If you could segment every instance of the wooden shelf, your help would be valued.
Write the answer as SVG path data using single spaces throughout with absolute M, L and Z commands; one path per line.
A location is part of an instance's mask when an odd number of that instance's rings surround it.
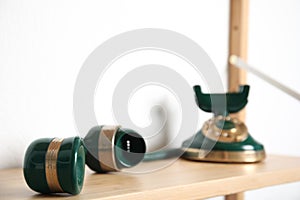
M 179 159 L 170 166 L 154 172 L 150 173 L 134 175 L 126 173 L 100 174 L 95 174 L 89 170 L 86 171 L 84 187 L 82 193 L 76 196 L 56 195 L 55 198 L 68 199 L 198 199 L 231 194 L 259 188 L 269 186 L 291 182 L 300 181 L 300 158 L 280 156 L 270 156 L 264 162 L 255 164 L 220 164 L 197 162 L 193 162 Z M 30 190 L 25 183 L 22 173 L 22 169 L 9 169 L 0 171 L 0 195 L 1 199 L 53 199 L 53 196 L 41 195 Z M 156 166 L 160 161 L 144 163 L 139 167 L 147 167 L 150 169 Z

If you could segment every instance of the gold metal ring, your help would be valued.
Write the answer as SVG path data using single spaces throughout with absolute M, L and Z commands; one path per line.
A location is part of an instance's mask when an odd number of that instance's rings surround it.
M 57 163 L 58 153 L 63 140 L 64 139 L 54 138 L 50 143 L 47 150 L 46 155 L 45 166 L 46 180 L 49 188 L 51 192 L 63 192 L 63 190 L 60 185 L 58 178 L 57 171 Z
M 204 135 L 209 138 L 216 141 L 223 142 L 240 142 L 245 140 L 248 136 L 248 131 L 246 125 L 242 122 L 235 118 L 231 118 L 230 116 L 217 116 L 205 122 L 201 130 Z M 223 129 L 218 127 L 217 124 L 220 120 L 226 121 L 224 122 L 229 121 L 233 123 L 234 124 L 234 128 L 228 129 Z
M 252 150 L 240 151 L 217 151 L 215 150 L 211 151 L 200 149 L 190 148 L 184 149 L 186 151 L 185 152 L 182 157 L 186 159 L 200 161 L 218 162 L 239 163 L 252 163 L 261 161 L 265 159 L 266 155 L 264 150 L 256 151 Z
M 100 163 L 100 166 L 103 171 L 118 171 L 118 168 L 116 164 L 114 152 L 114 145 L 115 135 L 120 126 L 103 126 L 99 134 L 98 149 L 98 159 Z

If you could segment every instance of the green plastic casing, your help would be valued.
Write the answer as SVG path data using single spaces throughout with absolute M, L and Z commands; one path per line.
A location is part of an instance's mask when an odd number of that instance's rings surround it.
M 116 131 L 113 143 L 114 143 L 114 159 L 116 163 L 117 171 L 123 168 L 128 168 L 132 167 L 136 165 L 143 160 L 146 149 L 146 145 L 144 139 L 136 132 L 134 130 L 122 128 L 118 128 L 118 130 Z M 100 164 L 101 160 L 98 156 L 98 150 L 102 148 L 99 145 L 99 134 L 103 126 L 96 126 L 91 129 L 88 133 L 84 139 L 84 144 L 87 150 L 86 157 L 86 164 L 94 171 L 100 173 L 104 173 L 109 172 L 102 169 Z M 130 152 L 126 151 L 126 141 L 130 139 L 131 145 Z
M 247 97 L 249 93 L 250 87 L 249 85 L 244 85 L 239 87 L 240 91 L 236 93 L 214 94 L 208 94 L 202 93 L 201 86 L 197 85 L 193 87 L 195 94 L 195 98 L 196 102 L 200 109 L 206 112 L 210 112 L 214 113 L 215 116 L 219 115 L 223 115 L 225 116 L 229 114 L 230 113 L 235 113 L 239 111 L 245 107 L 248 101 Z
M 240 152 L 247 151 L 252 151 L 250 150 L 257 151 L 262 151 L 264 150 L 264 146 L 258 142 L 249 134 L 246 140 L 239 142 L 233 142 L 227 143 L 218 141 L 218 142 L 212 140 L 204 136 L 200 129 L 193 137 L 192 137 L 188 139 L 183 142 L 182 147 L 187 148 L 193 148 L 197 149 L 210 150 L 210 148 L 206 149 L 206 147 L 212 147 L 213 145 L 213 150 L 216 151 L 225 151 L 223 150 L 230 151 L 242 151 Z
M 82 141 L 79 137 L 70 137 L 63 140 L 58 153 L 57 163 L 57 174 L 58 180 L 63 192 L 68 193 L 74 195 L 79 194 L 82 188 L 84 179 L 85 167 L 85 150 Z M 23 168 L 23 172 L 26 182 L 31 189 L 37 192 L 42 193 L 51 193 L 47 183 L 45 169 L 45 163 L 46 153 L 49 145 L 53 138 L 44 138 L 36 140 L 30 144 L 26 151 L 24 161 Z

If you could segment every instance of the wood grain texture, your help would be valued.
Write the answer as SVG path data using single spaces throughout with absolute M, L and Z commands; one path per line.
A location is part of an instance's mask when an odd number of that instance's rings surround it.
M 247 59 L 248 39 L 248 23 L 249 1 L 247 0 L 230 0 L 230 16 L 229 39 L 229 55 L 237 55 L 245 60 Z M 232 92 L 238 91 L 238 86 L 247 82 L 245 70 L 239 69 L 232 65 L 228 61 L 229 70 L 228 79 L 229 87 L 229 91 Z M 245 109 L 236 114 L 231 115 L 237 117 L 242 121 L 245 121 Z
M 220 164 L 197 162 L 193 162 L 179 159 L 170 166 L 151 173 L 132 175 L 127 173 L 95 174 L 87 169 L 83 191 L 77 196 L 62 195 L 50 196 L 38 194 L 30 190 L 25 183 L 22 173 L 22 169 L 9 169 L 0 171 L 0 195 L 1 199 L 53 199 L 54 197 L 60 199 L 90 199 L 196 199 L 207 198 L 215 196 L 223 196 L 263 187 L 297 181 L 300 181 L 300 158 L 276 156 L 269 156 L 264 162 L 255 164 Z M 163 161 L 156 161 L 141 164 L 136 168 L 151 169 L 155 168 Z
M 247 59 L 248 39 L 248 24 L 249 0 L 230 0 L 230 10 L 229 45 L 229 55 L 237 55 L 245 60 Z M 246 84 L 246 71 L 239 69 L 232 65 L 228 61 L 229 70 L 228 79 L 229 91 L 234 92 L 238 91 L 239 85 Z M 238 194 L 233 194 L 225 197 L 225 200 L 244 200 L 244 194 L 240 193 Z M 239 112 L 231 115 L 231 117 L 235 117 L 244 122 L 246 117 L 246 112 L 245 108 Z

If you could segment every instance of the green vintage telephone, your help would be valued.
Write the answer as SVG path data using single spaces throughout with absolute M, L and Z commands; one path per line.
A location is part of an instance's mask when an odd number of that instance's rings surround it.
M 201 130 L 197 132 L 195 136 L 183 142 L 182 146 L 184 150 L 182 157 L 186 159 L 203 161 L 222 162 L 249 163 L 262 161 L 265 157 L 265 153 L 263 145 L 254 140 L 248 132 L 246 125 L 238 119 L 229 116 L 230 113 L 236 113 L 246 106 L 248 100 L 247 99 L 250 87 L 248 85 L 240 86 L 240 91 L 237 93 L 215 94 L 205 94 L 201 92 L 201 87 L 197 85 L 193 88 L 195 92 L 196 100 L 197 104 L 202 111 L 211 112 L 215 115 L 212 118 L 205 122 Z

